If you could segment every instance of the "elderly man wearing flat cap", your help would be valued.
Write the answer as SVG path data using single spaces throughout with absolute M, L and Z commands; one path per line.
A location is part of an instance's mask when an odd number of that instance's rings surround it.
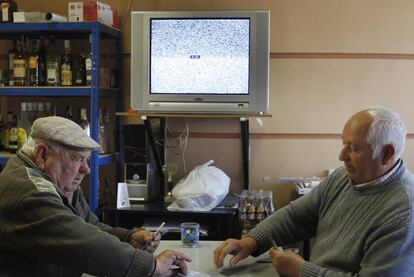
M 178 266 L 181 272 L 185 274 L 189 271 L 185 263 L 192 260 L 183 254 L 175 251 L 164 251 L 155 258 L 152 254 L 159 244 L 160 236 L 153 237 L 153 233 L 142 230 L 128 230 L 121 228 L 114 228 L 99 222 L 96 216 L 91 212 L 79 187 L 82 180 L 90 171 L 88 164 L 91 150 L 98 149 L 99 145 L 85 133 L 83 129 L 75 123 L 65 118 L 53 116 L 38 119 L 33 123 L 30 136 L 16 156 L 10 159 L 0 175 L 0 276 L 80 276 L 84 273 L 101 276 L 172 276 L 172 265 Z

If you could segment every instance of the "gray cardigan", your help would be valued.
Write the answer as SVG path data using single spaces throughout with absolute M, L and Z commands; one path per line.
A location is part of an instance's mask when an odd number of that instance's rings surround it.
M 99 222 L 97 218 L 90 210 L 80 189 L 75 192 L 71 203 L 54 183 L 45 175 L 22 153 L 18 153 L 17 157 L 11 158 L 0 175 L 0 276 L 79 276 L 83 273 L 102 276 L 147 276 L 154 261 L 154 255 L 134 248 L 129 243 L 123 242 L 128 240 L 130 231 L 122 228 L 114 228 Z
M 414 226 L 413 219 L 414 177 L 401 162 L 400 167 L 386 180 L 375 186 L 358 188 L 353 185 L 344 168 L 339 169 L 308 194 L 292 202 L 284 208 L 279 210 L 260 224 L 248 234 L 258 241 L 259 249 L 254 255 L 267 251 L 271 246 L 270 236 L 280 245 L 288 244 L 294 242 L 315 237 L 315 242 L 311 252 L 310 261 L 305 263 L 301 269 L 300 276 L 405 276 L 413 276 L 414 268 Z

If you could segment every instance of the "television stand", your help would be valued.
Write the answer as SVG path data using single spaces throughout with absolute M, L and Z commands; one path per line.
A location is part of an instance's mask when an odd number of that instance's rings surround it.
M 155 118 L 160 119 L 160 134 L 165 134 L 166 122 L 166 118 L 240 118 L 242 149 L 243 182 L 243 189 L 249 189 L 249 119 L 259 117 L 271 117 L 271 114 L 207 114 L 185 113 L 144 113 L 133 111 L 130 112 L 121 112 L 116 114 L 119 116 L 138 116 L 143 120 L 148 136 L 151 149 L 155 162 L 157 171 L 160 176 L 162 191 L 164 187 L 164 181 L 162 168 L 164 152 L 164 148 L 157 147 L 151 126 L 151 120 Z

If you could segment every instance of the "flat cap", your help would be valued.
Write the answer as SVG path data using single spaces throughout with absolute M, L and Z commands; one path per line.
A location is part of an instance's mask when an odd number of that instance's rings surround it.
M 55 116 L 49 116 L 36 119 L 33 123 L 31 130 L 30 136 L 34 138 L 40 139 L 58 144 L 69 148 L 91 150 L 100 148 L 100 145 L 91 138 L 79 125 L 72 121 L 66 118 Z

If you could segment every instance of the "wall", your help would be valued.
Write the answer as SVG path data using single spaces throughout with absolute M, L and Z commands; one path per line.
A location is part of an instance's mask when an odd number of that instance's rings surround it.
M 272 118 L 263 118 L 264 126 L 260 128 L 254 119 L 250 121 L 250 185 L 255 188 L 261 188 L 262 177 L 293 176 L 321 176 L 329 168 L 334 168 L 341 165 L 337 158 L 341 145 L 340 135 L 343 124 L 351 114 L 367 106 L 382 105 L 395 109 L 405 120 L 409 134 L 404 159 L 410 169 L 414 166 L 413 147 L 414 119 L 411 115 L 414 87 L 414 54 L 414 18 L 412 14 L 414 2 L 407 0 L 388 1 L 384 0 L 345 1 L 335 0 L 255 0 L 222 0 L 218 1 L 202 0 L 175 0 L 143 1 L 131 0 L 131 10 L 194 10 L 217 9 L 269 9 L 271 13 L 270 111 Z M 190 136 L 184 158 L 188 169 L 211 159 L 232 178 L 231 191 L 240 191 L 242 183 L 240 128 L 237 120 L 185 120 L 189 124 Z M 43 10 L 66 14 L 67 1 L 21 0 L 17 2 L 23 10 Z M 129 107 L 129 85 L 130 23 L 127 19 L 123 29 L 124 54 L 124 79 L 125 110 Z M 277 195 L 277 206 L 284 205 L 290 199 L 291 186 L 282 185 L 275 188 Z M 117 8 L 122 19 L 126 19 L 127 0 L 104 0 Z M 183 121 L 170 119 L 169 125 L 174 136 L 182 131 Z M 168 160 L 176 160 L 180 166 L 180 177 L 183 173 L 182 157 L 168 153 Z M 135 118 L 127 122 L 139 122 Z

